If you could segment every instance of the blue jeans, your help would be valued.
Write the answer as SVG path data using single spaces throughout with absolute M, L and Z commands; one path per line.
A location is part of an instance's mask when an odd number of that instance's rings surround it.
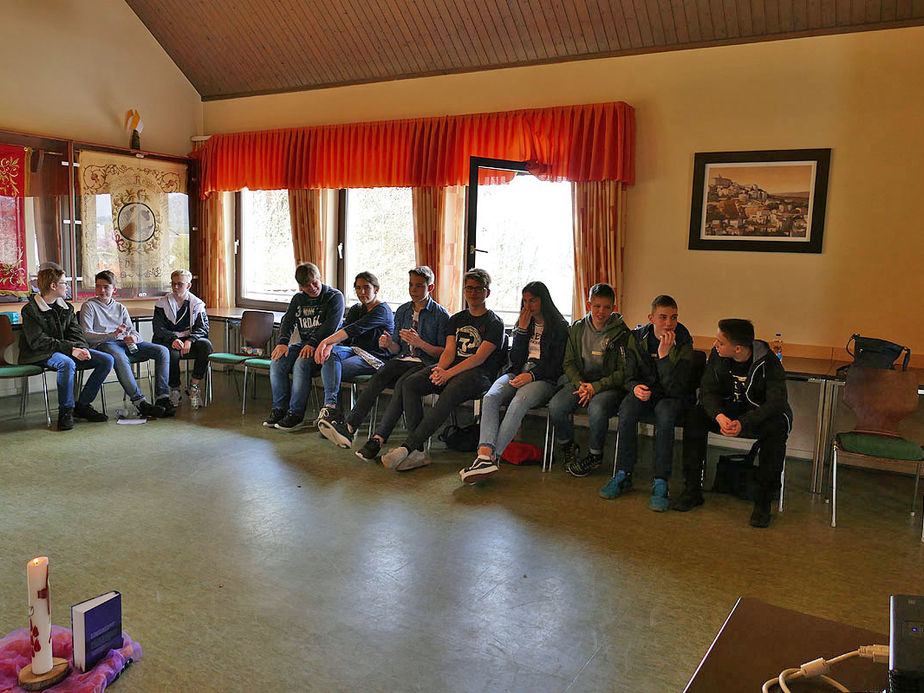
M 653 395 L 646 403 L 640 400 L 631 392 L 626 395 L 619 409 L 618 418 L 617 468 L 628 473 L 632 473 L 637 457 L 637 423 L 642 416 L 654 416 L 655 424 L 654 473 L 655 478 L 670 479 L 673 454 L 674 430 L 684 411 L 684 404 L 680 399 L 666 398 L 656 399 Z
M 618 407 L 625 394 L 622 388 L 604 391 L 594 395 L 586 409 L 589 419 L 589 450 L 598 454 L 602 453 L 606 438 L 610 418 L 616 415 Z M 572 442 L 574 437 L 573 422 L 570 415 L 579 407 L 579 396 L 573 393 L 576 388 L 567 380 L 561 390 L 553 396 L 548 405 L 550 417 L 555 428 L 557 439 L 562 442 Z
M 104 342 L 97 344 L 98 349 L 112 356 L 117 377 L 124 391 L 131 401 L 135 402 L 144 399 L 133 373 L 129 359 L 130 354 L 123 340 Z M 155 360 L 155 400 L 169 396 L 168 378 L 170 363 L 169 353 L 167 347 L 143 341 L 137 344 L 138 349 L 134 354 L 136 361 Z
M 319 368 L 312 359 L 298 358 L 303 344 L 289 345 L 288 355 L 271 362 L 270 371 L 270 379 L 273 396 L 273 409 L 280 409 L 303 417 L 306 409 L 313 373 Z M 292 379 L 290 384 L 289 375 L 291 371 Z
M 90 359 L 86 361 L 81 361 L 60 352 L 55 353 L 41 364 L 47 367 L 57 371 L 56 383 L 59 409 L 75 407 L 74 392 L 75 374 L 77 370 L 93 370 L 85 383 L 77 403 L 83 405 L 90 404 L 96 397 L 102 385 L 113 366 L 113 358 L 109 354 L 89 348 Z
M 534 381 L 517 388 L 509 384 L 511 375 L 503 375 L 495 381 L 482 400 L 480 431 L 480 446 L 491 447 L 499 458 L 515 435 L 528 410 L 546 403 L 558 387 L 549 381 Z M 508 405 L 502 421 L 500 419 L 500 407 Z
M 357 375 L 372 374 L 376 372 L 375 368 L 371 366 L 359 356 L 354 353 L 351 347 L 335 345 L 328 358 L 321 367 L 321 375 L 325 392 L 325 405 L 337 407 L 341 386 L 343 380 L 349 381 Z

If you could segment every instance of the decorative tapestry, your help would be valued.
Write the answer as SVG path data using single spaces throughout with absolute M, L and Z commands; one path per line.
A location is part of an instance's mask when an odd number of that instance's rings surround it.
M 20 146 L 0 144 L 0 295 L 12 295 L 23 296 L 29 293 L 28 279 L 26 266 L 25 201 L 28 172 L 28 154 L 26 149 Z

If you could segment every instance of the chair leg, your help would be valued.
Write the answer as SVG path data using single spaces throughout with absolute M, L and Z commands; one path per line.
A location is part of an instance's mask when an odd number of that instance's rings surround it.
M 553 433 L 550 417 L 546 417 L 546 425 L 544 439 L 542 465 L 542 472 L 549 472 L 551 467 L 550 462 L 550 454 L 551 448 L 550 437 L 550 433 Z
M 836 498 L 837 476 L 837 464 L 838 450 L 836 442 L 833 446 L 832 465 L 832 476 L 831 495 L 832 515 L 831 526 L 836 528 Z
M 910 516 L 914 517 L 916 513 L 915 506 L 916 501 L 918 492 L 920 475 L 921 467 L 921 463 L 916 464 L 915 480 L 915 484 L 914 491 L 912 499 Z
M 243 383 L 242 392 L 242 416 L 246 415 L 246 406 L 247 388 L 248 368 L 244 365 Z
M 206 375 L 207 379 L 207 404 L 211 404 L 212 400 L 212 368 L 210 362 L 207 367 L 207 371 Z
M 786 462 L 784 457 L 782 468 L 780 482 L 779 503 L 778 508 L 778 512 L 782 514 L 784 507 L 785 476 L 786 468 Z
M 20 410 L 20 416 L 21 418 L 25 416 L 27 408 L 27 402 L 29 390 L 29 384 L 28 386 L 29 376 L 22 377 L 22 394 Z
M 46 373 L 47 372 L 43 371 L 41 376 L 43 385 L 43 393 L 46 416 L 47 425 L 50 427 L 51 423 L 49 401 L 48 394 L 46 377 Z

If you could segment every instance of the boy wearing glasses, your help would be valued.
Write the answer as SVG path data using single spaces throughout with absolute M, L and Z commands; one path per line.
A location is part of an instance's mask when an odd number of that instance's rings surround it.
M 91 349 L 79 325 L 72 305 L 65 301 L 68 282 L 61 268 L 50 267 L 40 270 L 37 277 L 39 295 L 32 295 L 22 310 L 22 326 L 19 361 L 23 364 L 35 363 L 57 371 L 58 416 L 57 427 L 60 431 L 72 430 L 75 417 L 94 422 L 106 421 L 108 417 L 91 406 L 113 365 L 113 358 L 108 354 Z M 93 369 L 75 403 L 74 399 L 75 371 Z
M 386 468 L 404 471 L 427 465 L 431 462 L 422 449 L 428 439 L 447 418 L 455 407 L 468 400 L 481 398 L 490 387 L 505 356 L 503 349 L 505 335 L 503 321 L 486 307 L 486 300 L 490 293 L 490 276 L 483 269 L 472 269 L 464 274 L 464 294 L 468 308 L 452 316 L 447 323 L 445 347 L 436 365 L 414 372 L 405 379 L 400 391 L 400 395 L 409 433 L 406 441 L 380 458 Z M 438 392 L 440 396 L 435 406 L 424 415 L 422 399 L 425 395 Z M 391 431 L 378 430 L 382 440 L 386 440 Z
M 204 302 L 189 291 L 193 276 L 188 270 L 180 269 L 171 274 L 172 292 L 159 299 L 155 304 L 153 319 L 153 342 L 168 348 L 170 361 L 169 374 L 170 400 L 174 407 L 180 402 L 180 368 L 179 363 L 181 356 L 191 355 L 194 359 L 191 387 L 187 392 L 192 408 L 199 409 L 203 403 L 200 391 L 200 383 L 208 368 L 208 357 L 212 352 L 212 345 L 208 338 L 209 324 Z
M 383 390 L 392 386 L 398 393 L 406 375 L 433 364 L 442 353 L 445 343 L 445 330 L 449 315 L 445 308 L 431 298 L 435 277 L 433 272 L 427 265 L 410 269 L 408 290 L 411 300 L 401 305 L 395 313 L 393 333 L 384 332 L 379 338 L 379 345 L 393 356 L 378 370 L 363 389 L 352 410 L 344 421 L 321 420 L 318 425 L 323 436 L 343 448 L 350 448 L 357 429 L 361 426 Z M 373 434 L 362 448 L 356 452 L 357 456 L 370 461 L 378 458 L 383 440 L 380 434 Z M 380 426 L 390 431 L 401 414 L 400 397 L 394 396 Z

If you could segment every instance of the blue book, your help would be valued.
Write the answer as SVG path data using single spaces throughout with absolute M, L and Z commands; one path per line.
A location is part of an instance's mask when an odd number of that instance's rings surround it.
M 122 629 L 121 594 L 117 591 L 111 591 L 92 599 L 71 606 L 74 663 L 76 668 L 84 672 L 92 668 L 112 649 L 117 649 L 123 646 Z

